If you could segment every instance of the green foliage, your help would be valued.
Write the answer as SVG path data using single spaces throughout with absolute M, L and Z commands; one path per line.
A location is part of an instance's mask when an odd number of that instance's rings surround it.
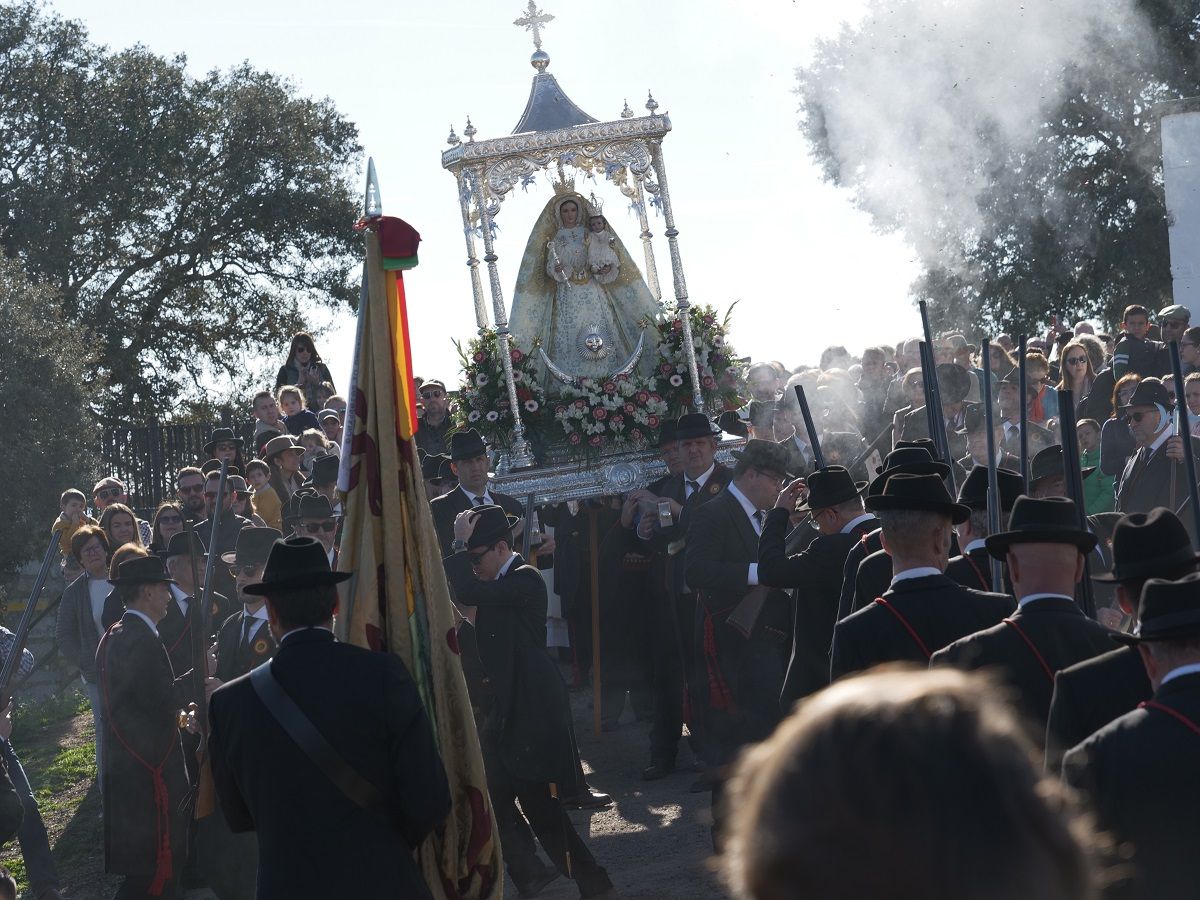
M 91 712 L 86 695 L 73 687 L 58 693 L 52 694 L 31 702 L 21 701 L 16 705 L 13 715 L 13 742 L 20 745 L 31 743 L 37 734 L 49 727 L 60 725 L 78 715 Z
M 1124 28 L 1054 36 L 1057 46 L 1077 40 L 1083 51 L 1064 52 L 1061 68 L 996 74 L 976 63 L 973 54 L 998 59 L 997 47 L 1012 48 L 1008 34 L 992 34 L 988 48 L 960 46 L 936 24 L 912 29 L 914 0 L 874 7 L 859 26 L 849 27 L 820 47 L 813 63 L 799 72 L 802 129 L 827 180 L 849 188 L 882 230 L 899 230 L 918 250 L 926 270 L 913 286 L 915 296 L 928 299 L 935 327 L 1038 333 L 1055 312 L 1068 321 L 1091 316 L 1113 325 L 1126 304 L 1137 301 L 1154 308 L 1169 302 L 1171 286 L 1156 104 L 1200 93 L 1200 4 L 1186 0 L 1133 0 Z M 861 96 L 890 89 L 885 69 L 900 42 L 923 48 L 944 39 L 947 71 L 919 71 L 903 88 L 913 100 L 888 123 L 862 113 Z M 1053 102 L 1017 141 L 1004 139 L 1004 110 L 953 105 L 981 84 L 1036 84 L 1039 77 L 1053 91 Z M 958 157 L 958 179 L 919 178 L 894 159 L 907 153 L 911 158 Z M 881 184 L 900 185 L 890 203 L 870 193 Z M 861 137 L 875 134 L 875 150 Z M 843 75 L 852 68 L 859 80 Z
M 95 473 L 91 470 L 97 437 L 95 421 L 89 408 L 98 386 L 88 373 L 94 368 L 91 351 L 77 330 L 63 322 L 58 295 L 46 286 L 31 284 L 16 262 L 0 257 L 0 418 L 5 428 L 4 462 L 9 475 L 6 481 L 8 513 L 0 519 L 0 576 L 8 575 L 29 559 L 41 560 L 50 535 L 50 528 L 58 513 L 58 497 L 65 488 L 77 487 L 89 495 Z
M 140 423 L 159 419 L 210 375 L 232 380 L 234 395 L 243 394 L 255 372 L 245 371 L 256 353 L 278 354 L 288 335 L 304 326 L 303 307 L 314 304 L 337 308 L 354 297 L 348 270 L 359 253 L 351 226 L 357 213 L 351 176 L 360 154 L 356 129 L 328 101 L 304 98 L 285 80 L 247 65 L 197 78 L 187 75 L 184 57 L 163 58 L 140 46 L 114 53 L 90 42 L 82 26 L 50 14 L 35 0 L 0 5 L 0 248 L 58 289 L 64 316 L 98 352 L 87 369 L 99 385 L 89 403 L 108 422 Z

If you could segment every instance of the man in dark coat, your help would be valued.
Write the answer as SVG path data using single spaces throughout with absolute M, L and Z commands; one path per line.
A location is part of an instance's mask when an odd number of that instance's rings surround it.
M 173 535 L 166 549 L 159 554 L 174 582 L 170 587 L 172 598 L 164 618 L 158 625 L 159 634 L 166 648 L 174 671 L 181 674 L 193 668 L 192 660 L 194 628 L 198 628 L 201 620 L 200 604 L 194 601 L 199 591 L 192 577 L 192 555 L 194 551 L 196 577 L 203 578 L 207 562 L 207 554 L 201 538 L 193 530 L 189 548 L 189 532 L 185 531 Z M 223 608 L 229 602 L 214 595 L 214 602 Z
M 584 897 L 616 897 L 605 870 L 597 864 L 557 799 L 557 785 L 573 786 L 576 781 L 576 753 L 567 687 L 546 649 L 547 586 L 539 572 L 511 550 L 516 519 L 494 504 L 459 513 L 454 524 L 454 541 L 463 547 L 445 562 L 458 606 L 473 610 L 479 656 L 493 687 L 494 701 L 480 736 L 494 813 L 505 853 L 506 868 L 522 894 L 534 895 L 559 873 L 575 878 Z M 536 859 L 534 833 L 557 869 L 548 869 Z
M 878 525 L 876 518 L 864 510 L 861 495 L 867 484 L 855 482 L 845 467 L 835 466 L 814 472 L 806 481 L 793 481 L 779 496 L 774 508 L 768 513 L 758 545 L 758 575 L 761 585 L 794 589 L 792 650 L 780 696 L 780 707 L 786 714 L 796 701 L 828 684 L 829 650 L 832 639 L 846 555 L 855 544 Z M 808 489 L 806 507 L 821 534 L 801 554 L 785 555 L 785 539 L 800 491 Z
M 732 471 L 714 459 L 721 431 L 702 414 L 692 413 L 678 418 L 673 430 L 681 471 L 663 481 L 653 493 L 643 493 L 649 509 L 665 506 L 667 515 L 642 515 L 635 528 L 636 536 L 650 544 L 663 561 L 663 589 L 668 601 L 673 645 L 662 648 L 667 657 L 660 661 L 655 711 L 650 737 L 652 761 L 642 774 L 646 780 L 655 780 L 673 772 L 684 720 L 684 696 L 689 697 L 691 750 L 703 758 L 708 751 L 705 727 L 695 695 L 702 688 L 694 643 L 696 596 L 686 577 L 685 564 L 691 521 L 697 509 L 718 496 L 732 478 Z
M 430 506 L 443 559 L 455 552 L 453 547 L 455 518 L 461 513 L 476 506 L 492 504 L 501 506 L 507 514 L 522 518 L 525 513 L 522 503 L 515 498 L 491 489 L 488 483 L 489 456 L 486 445 L 477 430 L 469 429 L 450 436 L 451 469 L 460 482 L 456 488 L 432 500 Z
M 951 665 L 970 670 L 992 668 L 1012 688 L 1021 708 L 1043 740 L 1056 671 L 1111 649 L 1111 631 L 1083 614 L 1074 599 L 1074 588 L 1082 576 L 1085 554 L 1093 552 L 1097 536 L 1079 528 L 1075 504 L 1067 498 L 1031 498 L 1024 495 L 1017 500 L 1010 517 L 1009 530 L 988 536 L 985 546 L 993 557 L 1005 561 L 1018 598 L 1018 610 L 999 624 L 962 638 L 932 655 L 931 665 Z
M 882 492 L 867 498 L 867 507 L 877 514 L 882 524 L 882 540 L 894 566 L 891 587 L 871 604 L 837 623 L 833 634 L 830 680 L 889 661 L 912 661 L 927 664 L 933 653 L 960 637 L 997 623 L 1014 608 L 1009 596 L 967 589 L 943 574 L 949 558 L 951 526 L 967 520 L 971 509 L 955 502 L 938 475 L 898 473 L 888 477 Z
M 210 518 L 195 524 L 194 530 L 210 553 L 221 554 L 234 551 L 239 531 L 251 525 L 250 520 L 236 514 L 231 509 L 233 494 L 227 483 L 220 519 L 220 526 L 214 538 L 213 531 L 214 521 Z M 213 621 L 220 622 L 236 611 L 236 586 L 232 577 L 225 567 L 214 567 L 214 600 Z M 207 475 L 204 485 L 205 499 L 210 505 L 215 502 L 219 481 L 219 471 L 211 471 Z
M 1200 573 L 1192 573 L 1177 581 L 1150 579 L 1142 589 L 1137 632 L 1120 638 L 1135 644 L 1154 690 L 1152 698 L 1109 724 L 1067 753 L 1062 767 L 1065 780 L 1090 799 L 1100 827 L 1132 849 L 1132 895 L 1157 900 L 1182 900 L 1195 897 L 1200 879 L 1200 818 L 1194 813 L 1200 806 L 1200 768 L 1196 763 L 1200 750 L 1200 601 Z
M 991 560 L 984 543 L 990 531 L 987 497 L 988 485 L 988 468 L 976 465 L 959 488 L 958 502 L 972 510 L 969 518 L 955 528 L 961 553 L 951 558 L 944 573 L 958 583 L 971 588 L 984 591 L 992 591 Z M 1023 490 L 1023 479 L 1014 471 L 1001 468 L 997 470 L 997 482 L 1000 494 L 1000 525 L 1002 530 L 1007 527 L 1007 520 L 1013 505 Z M 1005 591 L 1011 590 L 1011 586 L 1006 586 Z
M 1138 448 L 1127 461 L 1116 486 L 1116 510 L 1122 513 L 1145 512 L 1159 506 L 1174 510 L 1180 509 L 1189 496 L 1182 442 L 1176 434 L 1173 415 L 1174 405 L 1164 385 L 1158 378 L 1145 378 L 1137 386 L 1127 405 L 1122 408 L 1128 418 L 1130 431 Z M 1200 469 L 1200 440 L 1189 436 L 1189 445 Z
M 971 380 L 968 372 L 956 363 L 943 363 L 936 366 L 941 403 L 941 418 L 944 423 L 951 459 L 960 459 L 966 452 L 965 428 L 967 414 L 979 404 L 965 402 L 971 388 Z M 902 419 L 900 433 L 896 435 L 897 440 L 910 441 L 930 437 L 927 408 L 923 405 L 910 411 Z
M 209 749 L 216 792 L 225 817 L 233 831 L 257 831 L 260 858 L 257 893 L 259 900 L 290 900 L 297 897 L 431 897 L 412 852 L 444 818 L 452 806 L 448 783 L 416 685 L 400 657 L 336 642 L 331 629 L 337 602 L 336 584 L 351 575 L 330 572 L 324 547 L 312 538 L 300 537 L 274 543 L 260 582 L 245 586 L 244 593 L 265 595 L 270 628 L 280 646 L 271 662 L 219 688 L 211 697 Z M 374 808 L 366 808 L 336 784 L 328 761 L 319 766 L 299 745 L 262 697 L 255 679 L 266 677 L 266 688 L 281 692 L 341 759 L 336 770 L 351 771 L 373 788 Z
M 1053 773 L 1060 769 L 1063 753 L 1118 717 L 1132 710 L 1151 697 L 1152 687 L 1136 648 L 1126 645 L 1057 672 L 1047 726 L 1046 770 Z M 1118 606 L 1136 622 L 1137 600 L 1146 581 L 1153 576 L 1174 580 L 1196 571 L 1198 559 L 1185 527 L 1175 515 L 1166 509 L 1160 508 L 1147 513 L 1136 513 L 1123 517 L 1114 529 L 1112 541 L 1113 572 L 1092 577 L 1094 581 L 1115 584 Z
M 179 729 L 180 711 L 186 703 L 186 693 L 176 678 L 157 629 L 171 601 L 170 580 L 160 559 L 149 556 L 130 558 L 120 564 L 113 589 L 127 610 L 99 642 L 96 662 L 107 727 L 103 810 L 106 871 L 126 876 L 116 898 L 178 897 L 178 879 L 185 863 L 189 787 Z
M 737 461 L 732 482 L 718 496 L 694 510 L 689 528 L 685 571 L 687 582 L 697 587 L 696 657 L 705 677 L 705 691 L 691 701 L 702 706 L 712 735 L 706 761 L 713 766 L 727 766 L 744 745 L 767 738 L 781 718 L 779 698 L 783 685 L 792 636 L 791 605 L 785 592 L 761 585 L 758 575 L 758 545 L 767 510 L 773 508 L 787 475 L 787 452 L 772 441 L 750 440 L 742 451 L 732 451 Z M 713 784 L 714 836 L 720 835 L 720 779 Z

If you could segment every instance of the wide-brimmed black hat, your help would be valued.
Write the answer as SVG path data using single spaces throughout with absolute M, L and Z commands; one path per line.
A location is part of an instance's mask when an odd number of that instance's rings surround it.
M 305 482 L 305 486 L 321 487 L 336 484 L 340 465 L 340 456 L 331 453 L 317 458 L 312 462 L 309 479 Z
M 271 547 L 267 558 L 262 581 L 247 586 L 242 589 L 243 593 L 254 595 L 270 595 L 285 591 L 337 584 L 350 578 L 352 573 L 331 571 L 326 550 L 320 542 L 310 537 L 291 537 L 284 540 L 276 540 Z
M 721 429 L 701 413 L 688 413 L 679 417 L 675 424 L 675 439 L 679 441 L 704 437 L 713 437 L 721 435 Z
M 285 517 L 285 521 L 296 521 L 306 518 L 319 518 L 324 519 L 334 517 L 335 513 L 328 498 L 321 494 L 314 492 L 303 491 L 293 495 L 298 498 L 296 503 L 291 505 Z
M 451 460 L 449 456 L 444 454 L 431 454 L 425 455 L 421 462 L 422 474 L 423 479 L 430 480 L 440 477 L 443 463 L 449 463 Z
M 1063 449 L 1061 444 L 1055 444 L 1041 450 L 1035 455 L 1030 463 L 1030 476 L 1029 480 L 1031 485 L 1044 478 L 1065 476 L 1065 471 Z M 1082 467 L 1081 477 L 1086 477 L 1096 470 L 1095 466 Z
M 257 565 L 265 562 L 274 543 L 282 537 L 281 531 L 271 527 L 249 526 L 239 530 L 234 551 L 221 554 L 221 561 L 227 565 Z
M 845 467 L 836 464 L 814 471 L 806 480 L 809 493 L 807 501 L 798 511 L 826 509 L 849 501 L 860 495 L 868 486 L 868 482 L 856 482 Z
M 950 516 L 954 524 L 960 524 L 969 518 L 971 509 L 954 501 L 946 487 L 944 480 L 936 474 L 888 473 L 882 492 L 876 495 L 869 495 L 866 500 L 866 507 L 873 512 L 902 511 L 920 511 L 940 513 Z
M 128 558 L 119 564 L 116 578 L 109 580 L 113 586 L 137 585 L 153 583 L 163 583 L 174 584 L 175 582 L 166 571 L 164 562 L 160 557 L 153 555 Z
M 658 439 L 658 447 L 663 447 L 673 443 L 677 440 L 675 432 L 676 425 L 675 421 L 670 419 L 661 421 Z
M 1115 633 L 1110 636 L 1118 642 L 1131 645 L 1146 642 L 1189 638 L 1200 634 L 1200 573 L 1191 573 L 1176 581 L 1154 578 L 1147 580 L 1143 586 L 1138 608 L 1138 624 L 1132 634 Z
M 936 371 L 941 403 L 946 404 L 962 402 L 970 392 L 972 385 L 970 375 L 966 369 L 955 363 L 943 363 L 936 366 Z
M 206 555 L 207 551 L 203 539 L 194 531 L 181 531 L 170 538 L 166 548 L 158 553 L 159 557 L 164 560 L 177 556 L 189 554 L 194 548 L 195 556 L 200 557 Z
M 987 509 L 988 470 L 986 466 L 974 465 L 959 490 L 958 502 L 975 510 Z M 1010 511 L 1018 498 L 1023 492 L 1024 486 L 1023 480 L 1019 474 L 1004 468 L 997 468 L 997 478 L 1002 513 Z
M 1053 543 L 1072 544 L 1084 553 L 1092 552 L 1099 538 L 1090 532 L 1079 528 L 1079 520 L 1075 503 L 1069 499 L 1060 497 L 1038 498 L 1020 496 L 1014 505 L 1010 518 L 1008 531 L 990 535 L 986 540 L 986 549 L 995 558 L 1004 560 L 1011 546 L 1024 543 Z
M 290 434 L 276 436 L 268 441 L 264 447 L 261 455 L 263 460 L 270 463 L 272 459 L 280 454 L 294 449 L 303 455 L 305 448 Z
M 794 477 L 788 470 L 790 459 L 790 455 L 786 448 L 772 441 L 767 441 L 759 439 L 750 439 L 743 448 L 731 451 L 731 456 L 738 462 L 747 466 L 778 473 L 782 476 L 790 479 Z
M 881 465 L 876 468 L 876 474 L 881 475 L 893 469 L 902 468 L 916 474 L 935 474 L 945 477 L 949 475 L 950 466 L 935 459 L 932 450 L 932 441 L 923 439 L 918 441 L 906 441 L 898 442 L 895 448 L 885 456 Z
M 211 456 L 217 443 L 228 442 L 234 443 L 240 450 L 244 445 L 244 439 L 235 435 L 234 431 L 230 428 L 226 427 L 218 427 L 212 431 L 208 440 L 204 446 L 204 450 L 206 454 Z
M 456 461 L 474 458 L 487 453 L 487 447 L 480 433 L 474 429 L 468 429 L 451 435 L 450 452 L 451 459 Z
M 1162 381 L 1154 377 L 1145 377 L 1138 383 L 1129 399 L 1129 402 L 1118 408 L 1124 410 L 1138 406 L 1151 406 L 1157 404 L 1169 410 L 1174 409 L 1174 402 Z
M 958 429 L 957 434 L 966 435 L 977 433 L 986 430 L 986 411 L 982 404 L 978 404 L 967 407 L 964 414 L 964 424 L 962 429 Z M 993 429 L 999 428 L 1003 422 L 999 412 L 994 412 L 993 419 Z
M 1169 572 L 1200 562 L 1200 555 L 1194 551 L 1186 528 L 1176 515 L 1166 508 L 1158 507 L 1147 513 L 1133 513 L 1123 516 L 1113 529 L 1111 546 L 1113 559 L 1112 572 L 1092 576 L 1092 581 L 1116 583 L 1140 580 Z
M 718 427 L 723 432 L 741 437 L 749 437 L 749 432 L 747 422 L 741 419 L 736 411 L 732 410 L 726 410 L 719 415 L 717 422 Z
M 498 505 L 482 505 L 474 507 L 472 511 L 478 514 L 475 527 L 467 543 L 468 550 L 489 546 L 500 540 L 507 540 L 511 545 L 512 537 L 512 529 L 520 519 L 507 513 Z

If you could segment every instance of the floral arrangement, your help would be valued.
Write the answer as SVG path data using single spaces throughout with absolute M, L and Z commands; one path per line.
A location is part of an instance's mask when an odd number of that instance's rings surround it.
M 607 381 L 583 379 L 578 388 L 568 388 L 556 401 L 552 415 L 570 447 L 578 448 L 585 454 L 599 453 L 607 449 L 635 449 L 657 440 L 657 432 L 667 411 L 667 403 L 656 389 L 656 379 L 625 375 L 618 375 Z
M 459 427 L 477 429 L 487 442 L 500 446 L 507 446 L 511 438 L 513 423 L 510 400 L 503 372 L 502 361 L 497 354 L 498 344 L 494 329 L 488 329 L 469 341 L 465 349 L 460 342 L 454 341 L 462 367 L 460 395 L 457 416 Z M 545 395 L 531 353 L 520 349 L 510 336 L 509 351 L 522 421 L 528 432 L 535 433 L 544 421 Z
M 730 316 L 735 302 L 721 319 L 712 306 L 691 306 L 688 310 L 701 393 L 707 410 L 712 414 L 743 407 L 744 371 L 727 339 Z M 657 332 L 658 355 L 655 372 L 670 415 L 680 415 L 692 409 L 692 394 L 683 342 L 682 318 L 678 310 L 669 310 L 652 325 Z

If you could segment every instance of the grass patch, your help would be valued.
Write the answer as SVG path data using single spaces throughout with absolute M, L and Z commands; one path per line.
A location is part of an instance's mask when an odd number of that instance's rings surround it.
M 13 712 L 13 728 L 12 743 L 18 747 L 45 729 L 65 722 L 84 712 L 90 713 L 90 706 L 86 695 L 74 688 L 70 688 L 62 692 L 32 702 L 19 704 Z

